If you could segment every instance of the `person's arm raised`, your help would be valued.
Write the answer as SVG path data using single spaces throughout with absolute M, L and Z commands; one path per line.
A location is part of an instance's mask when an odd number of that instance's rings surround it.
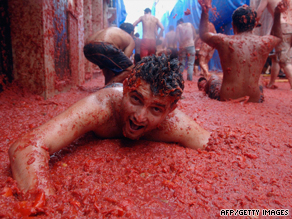
M 138 25 L 138 22 L 139 24 L 142 20 L 142 16 L 140 17 L 139 18 L 139 19 L 134 22 L 133 25 L 134 27 Z
M 203 0 L 199 1 L 202 7 L 202 11 L 200 23 L 199 28 L 199 35 L 202 41 L 206 43 L 210 46 L 216 48 L 222 46 L 222 38 L 227 35 L 222 34 L 212 33 L 209 29 L 209 10 L 211 7 L 211 0 L 209 0 L 201 1 Z
M 164 28 L 164 27 L 161 22 L 157 19 L 157 25 L 160 29 L 159 36 L 158 34 L 158 39 L 163 36 Z
M 48 173 L 49 167 L 48 163 L 51 154 L 67 146 L 77 138 L 81 136 L 87 132 L 92 130 L 95 125 L 100 123 L 107 118 L 104 118 L 106 111 L 103 106 L 99 104 L 95 95 L 92 95 L 79 101 L 62 113 L 44 124 L 28 133 L 13 143 L 9 149 L 9 155 L 13 177 L 17 182 L 19 187 L 23 192 L 32 191 L 43 191 L 47 195 L 53 194 L 54 190 L 50 184 Z
M 288 2 L 285 0 L 283 0 L 279 2 L 274 10 L 274 18 L 273 25 L 271 31 L 271 35 L 275 36 L 281 39 L 282 41 L 282 37 L 281 20 L 281 13 L 285 12 L 287 10 L 288 6 Z
M 268 0 L 261 0 L 261 1 L 257 9 L 257 17 L 256 19 L 258 23 L 262 15 L 264 10 L 267 8 Z
M 203 149 L 207 146 L 208 140 L 209 142 L 210 133 L 201 127 L 191 118 L 187 115 L 181 111 L 177 109 L 175 109 L 164 122 L 163 122 L 159 128 L 144 136 L 144 138 L 149 140 L 165 142 L 179 143 L 181 145 L 188 148 L 195 149 Z

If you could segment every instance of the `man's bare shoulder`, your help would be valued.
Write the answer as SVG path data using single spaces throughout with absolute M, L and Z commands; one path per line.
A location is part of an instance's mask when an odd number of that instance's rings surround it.
M 117 125 L 117 119 L 120 112 L 121 103 L 123 95 L 123 87 L 113 87 L 109 88 L 105 88 L 99 91 L 95 92 L 92 96 L 96 105 L 88 106 L 93 107 L 91 111 L 93 115 L 91 120 L 93 124 L 92 132 L 93 130 L 98 137 L 106 138 L 121 137 L 121 129 Z
M 207 143 L 210 136 L 210 133 L 201 127 L 190 117 L 183 112 L 176 108 L 172 113 L 170 113 L 157 129 L 148 134 L 144 136 L 145 139 L 158 141 L 169 142 L 173 142 L 181 144 L 183 146 L 194 149 L 203 148 Z
M 100 90 L 99 90 L 92 94 L 90 98 L 94 98 L 97 104 L 104 103 L 105 101 L 108 102 L 117 102 L 121 101 L 123 94 L 123 87 L 121 86 L 115 86 L 114 84 L 110 86 L 112 87 L 106 87 Z

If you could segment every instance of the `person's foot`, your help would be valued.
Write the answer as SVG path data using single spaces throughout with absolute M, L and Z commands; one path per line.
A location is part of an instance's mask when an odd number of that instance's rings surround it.
M 271 89 L 277 89 L 279 87 L 275 85 L 268 85 L 270 84 L 266 85 L 266 88 Z

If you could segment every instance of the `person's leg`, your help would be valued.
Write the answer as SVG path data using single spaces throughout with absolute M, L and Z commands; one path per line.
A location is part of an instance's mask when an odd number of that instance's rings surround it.
M 180 48 L 179 51 L 179 58 L 180 66 L 179 70 L 182 75 L 184 70 L 185 69 L 186 57 L 186 52 L 185 48 Z
M 188 60 L 187 65 L 188 63 L 187 72 L 187 80 L 188 80 L 192 81 L 193 73 L 194 64 L 195 58 L 195 47 L 193 46 L 189 47 L 187 47 Z
M 283 69 L 287 79 L 288 79 L 290 86 L 291 92 L 292 90 L 292 64 L 290 63 L 286 64 L 284 67 L 283 65 Z
M 277 62 L 276 58 L 273 58 L 272 61 L 271 72 L 271 76 L 269 84 L 268 83 L 267 88 L 271 88 L 272 89 L 277 88 L 274 84 L 280 70 L 280 65 L 278 61 Z
M 203 75 L 203 76 L 207 78 L 209 75 L 208 68 L 208 64 L 206 60 L 206 57 L 202 56 L 200 56 L 199 62 Z
M 115 75 L 108 80 L 106 81 L 105 85 L 107 85 L 113 83 L 122 83 L 131 73 L 134 66 L 135 65 L 133 65 L 129 67 L 123 71 L 123 72 L 116 76 Z
M 112 71 L 106 68 L 105 68 L 103 69 L 102 70 L 103 74 L 105 78 L 105 85 L 109 84 L 110 81 L 112 81 L 115 75 Z

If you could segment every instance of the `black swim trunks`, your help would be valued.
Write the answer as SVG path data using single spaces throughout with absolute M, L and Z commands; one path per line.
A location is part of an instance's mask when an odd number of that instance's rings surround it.
M 172 48 L 170 47 L 166 49 L 171 50 L 170 60 L 171 59 L 178 58 L 178 52 L 177 48 Z
M 85 57 L 91 62 L 97 65 L 102 69 L 106 68 L 112 71 L 116 76 L 123 72 L 126 69 L 132 65 L 131 61 L 122 51 L 111 44 L 104 42 L 93 42 L 95 43 L 90 43 L 84 46 L 84 49 L 83 49 Z

